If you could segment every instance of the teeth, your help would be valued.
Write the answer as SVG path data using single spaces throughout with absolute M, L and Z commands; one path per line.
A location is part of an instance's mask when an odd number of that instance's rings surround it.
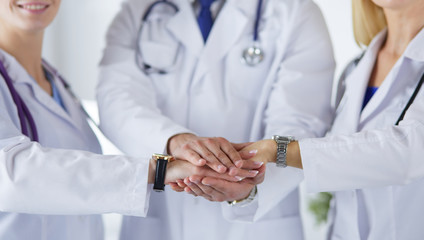
M 33 10 L 40 10 L 45 8 L 47 6 L 43 5 L 24 5 L 23 7 L 24 9 Z

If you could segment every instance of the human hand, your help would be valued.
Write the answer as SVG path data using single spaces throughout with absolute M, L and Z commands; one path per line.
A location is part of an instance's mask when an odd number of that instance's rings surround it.
M 271 162 L 275 162 L 277 157 L 277 145 L 275 141 L 271 139 L 264 139 L 266 140 L 261 140 L 254 143 L 248 145 L 239 151 L 240 156 L 244 159 L 248 159 L 251 161 L 261 162 L 266 163 Z
M 266 165 L 262 165 L 258 170 L 258 175 L 253 178 L 247 178 L 242 181 L 236 182 L 232 182 L 222 179 L 211 177 L 191 176 L 182 180 L 178 180 L 176 183 L 171 185 L 172 189 L 179 192 L 184 191 L 195 196 L 200 196 L 211 201 L 230 201 L 243 199 L 247 197 L 254 186 L 263 182 L 265 174 Z
M 238 169 L 235 164 L 238 161 L 242 160 L 236 148 L 244 147 L 248 144 L 233 144 L 224 138 L 215 138 L 199 137 L 192 134 L 181 134 L 171 137 L 168 143 L 168 153 L 179 159 L 185 159 L 195 165 L 200 166 L 207 165 L 219 173 L 225 173 L 229 168 L 229 175 L 236 176 L 240 179 L 257 176 L 255 172 Z
M 177 183 L 177 180 L 184 179 L 188 177 L 193 175 L 205 177 L 212 177 L 216 178 L 223 179 L 230 182 L 236 182 L 241 180 L 237 177 L 231 176 L 227 173 L 222 174 L 218 173 L 207 166 L 196 166 L 184 160 L 175 160 L 168 163 L 165 178 L 165 184 Z
M 268 163 L 271 162 L 275 163 L 277 158 L 277 144 L 274 140 L 270 139 L 265 139 L 267 140 L 262 140 L 251 144 L 242 149 L 239 153 L 242 158 L 251 160 L 252 161 L 260 161 L 264 163 Z M 303 169 L 300 150 L 299 141 L 292 141 L 287 145 L 286 154 L 286 160 L 287 166 Z M 252 153 L 256 153 L 253 156 Z

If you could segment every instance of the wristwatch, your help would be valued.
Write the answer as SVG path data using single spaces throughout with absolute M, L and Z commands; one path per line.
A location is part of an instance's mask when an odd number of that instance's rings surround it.
M 255 198 L 257 194 L 257 186 L 255 185 L 253 189 L 251 191 L 247 197 L 241 200 L 238 200 L 228 201 L 228 204 L 231 206 L 235 206 L 244 207 L 250 204 Z
M 152 157 L 156 162 L 156 167 L 155 178 L 153 187 L 153 191 L 160 192 L 164 191 L 165 184 L 164 183 L 165 181 L 166 169 L 168 162 L 173 161 L 174 157 L 169 155 L 157 154 L 153 154 Z
M 276 166 L 284 168 L 287 167 L 286 157 L 287 151 L 287 147 L 290 142 L 295 141 L 295 138 L 292 136 L 281 136 L 275 135 L 271 138 L 277 143 L 277 151 Z

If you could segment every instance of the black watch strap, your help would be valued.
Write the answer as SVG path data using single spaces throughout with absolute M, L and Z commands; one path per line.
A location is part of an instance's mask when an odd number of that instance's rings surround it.
M 172 156 L 157 154 L 153 154 L 153 158 L 155 158 L 157 162 L 156 163 L 155 181 L 154 182 L 153 190 L 159 192 L 164 191 L 165 183 L 165 178 L 168 161 L 172 161 L 173 157 Z

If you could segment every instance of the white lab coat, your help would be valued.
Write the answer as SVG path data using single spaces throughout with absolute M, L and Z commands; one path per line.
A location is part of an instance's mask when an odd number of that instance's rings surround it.
M 29 138 L 21 134 L 20 125 L 16 107 L 4 79 L 0 76 L 0 220 L 0 239 L 9 240 L 86 240 L 103 239 L 103 228 L 101 216 L 96 214 L 112 212 L 141 216 L 145 216 L 148 203 L 147 168 L 146 161 L 118 156 L 103 156 L 95 153 L 100 153 L 101 149 L 97 140 L 86 120 L 86 116 L 80 106 L 65 88 L 56 76 L 54 80 L 66 107 L 67 113 L 47 94 L 12 56 L 0 50 L 0 58 L 7 70 L 17 91 L 27 105 L 35 121 L 39 135 L 39 143 L 31 142 Z
M 424 29 L 413 40 L 391 70 L 384 81 L 370 101 L 361 112 L 364 95 L 379 50 L 386 36 L 385 30 L 373 40 L 356 68 L 346 79 L 346 91 L 337 110 L 337 115 L 329 137 L 321 139 L 300 140 L 300 146 L 306 184 L 309 191 L 335 191 L 335 207 L 332 211 L 334 222 L 329 239 L 343 239 L 396 240 L 400 239 L 417 240 L 424 238 L 424 203 L 424 165 L 423 161 L 424 151 L 424 91 L 422 87 L 415 100 L 398 126 L 394 125 L 409 99 L 424 71 Z
M 158 9 L 150 15 L 151 22 L 144 26 L 140 44 L 145 62 L 153 66 L 168 66 L 177 51 L 176 65 L 166 74 L 145 74 L 136 65 L 134 60 L 137 35 L 143 13 L 153 1 L 130 0 L 123 3 L 122 9 L 113 22 L 107 36 L 107 45 L 100 68 L 100 81 L 97 89 L 101 127 L 105 134 L 124 152 L 132 156 L 145 156 L 153 151 L 163 152 L 170 137 L 178 133 L 192 132 L 200 136 L 222 136 L 233 142 L 253 141 L 276 134 L 300 136 L 322 136 L 329 126 L 332 118 L 330 99 L 334 64 L 332 48 L 323 18 L 317 6 L 309 0 L 265 0 L 259 28 L 260 43 L 265 53 L 264 61 L 256 67 L 247 66 L 241 62 L 242 51 L 253 44 L 253 25 L 257 4 L 257 0 L 227 0 L 218 15 L 206 44 L 204 45 L 192 6 L 187 0 L 173 0 L 180 10 L 176 15 L 162 14 Z M 276 175 L 274 167 L 268 166 L 264 184 L 259 185 L 258 201 L 250 206 L 255 213 L 253 218 L 244 218 L 238 215 L 237 207 L 229 208 L 224 204 L 211 202 L 183 193 L 176 193 L 169 189 L 163 193 L 153 193 L 147 218 L 124 218 L 121 237 L 126 240 L 133 239 L 211 239 L 272 239 L 282 236 L 288 239 L 303 239 L 302 228 L 299 214 L 297 185 L 303 177 L 301 171 L 289 168 Z M 239 217 L 243 221 L 261 220 L 253 224 L 227 221 Z M 275 195 L 275 187 L 285 188 L 284 192 Z M 276 203 L 272 200 L 277 197 L 285 200 Z

